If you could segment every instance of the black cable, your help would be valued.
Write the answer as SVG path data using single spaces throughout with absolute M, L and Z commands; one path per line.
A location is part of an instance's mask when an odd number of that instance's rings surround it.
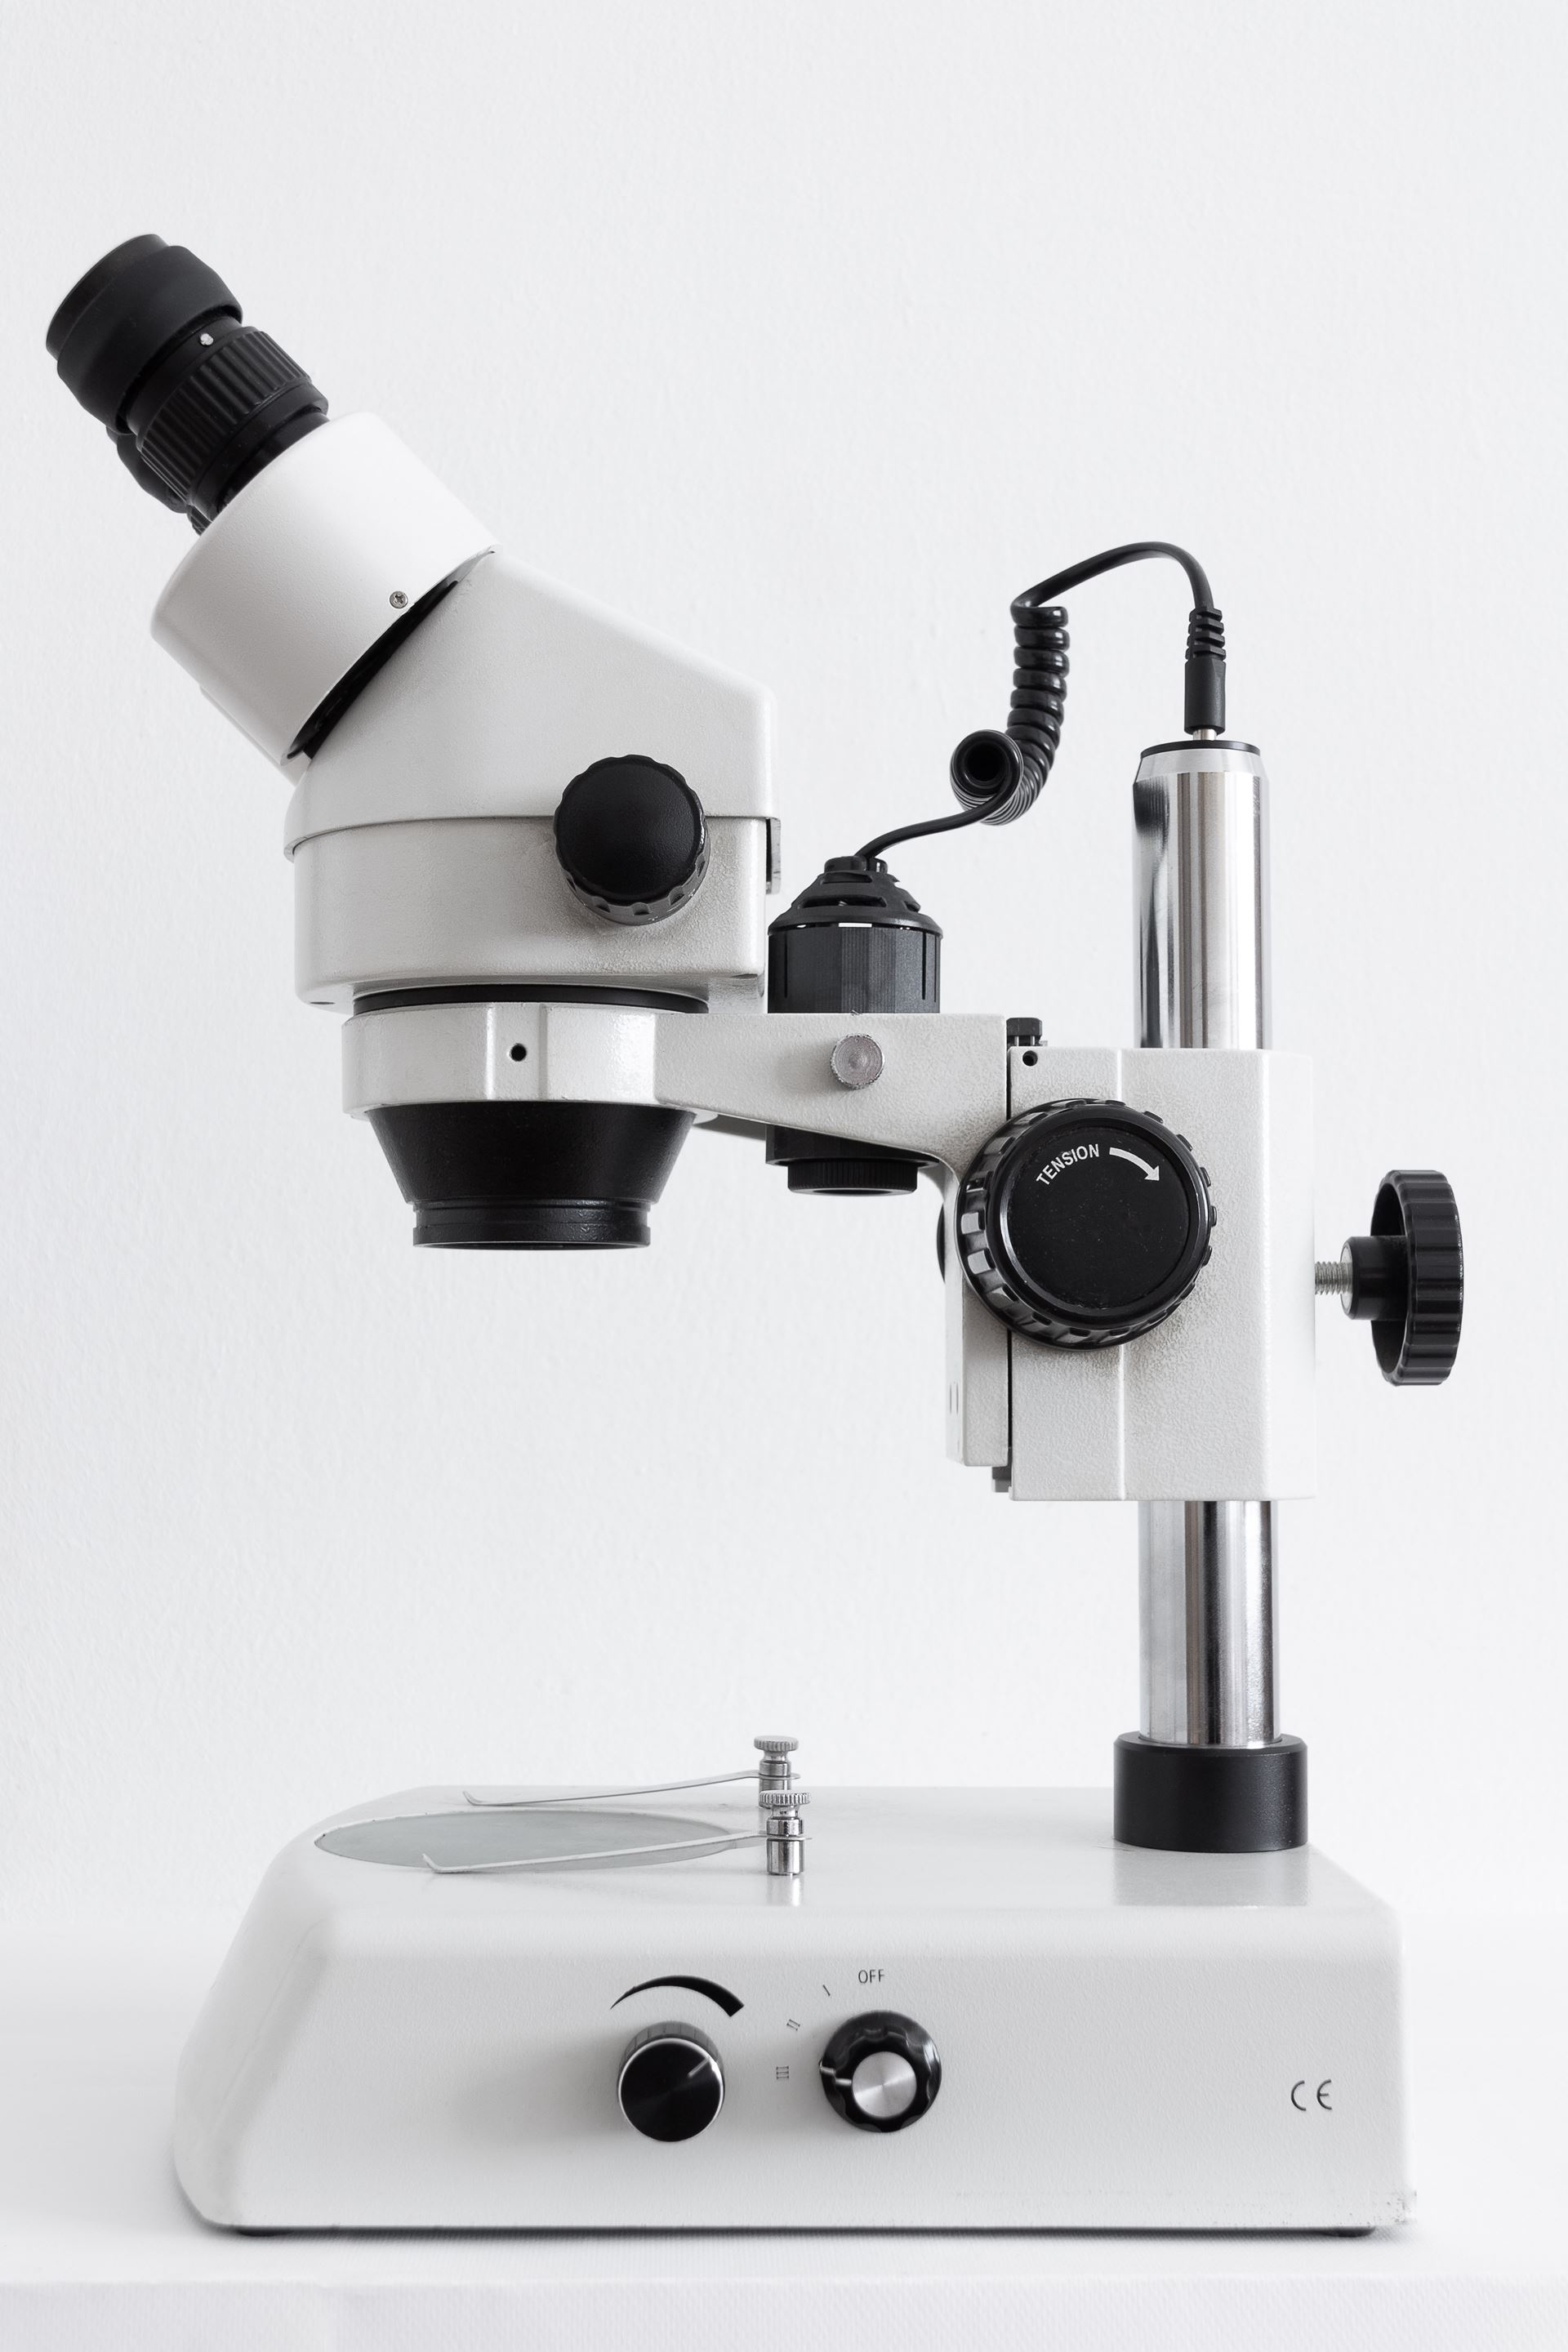
M 990 801 L 983 801 L 966 807 L 958 814 L 927 822 L 918 822 L 875 837 L 856 854 L 868 861 L 880 856 L 887 849 L 910 839 L 947 832 L 984 821 L 999 812 L 1012 795 L 1014 787 L 1010 778 Z
M 1206 573 L 1195 558 L 1174 543 L 1156 541 L 1131 542 L 1083 561 L 1055 574 L 1015 600 L 1014 613 L 1022 605 L 1032 609 L 1085 582 L 1135 562 L 1163 556 L 1173 560 L 1184 569 L 1191 586 L 1194 606 L 1213 609 L 1213 598 Z
M 1226 654 L 1222 614 L 1214 607 L 1207 572 L 1191 553 L 1170 542 L 1141 541 L 1110 550 L 1057 572 L 1016 598 L 1011 608 L 1016 641 L 1013 692 L 1005 730 L 983 730 L 965 737 L 953 752 L 950 772 L 953 791 L 963 806 L 961 815 L 913 824 L 878 836 L 858 854 L 870 859 L 895 844 L 980 822 L 1009 824 L 1033 805 L 1047 778 L 1060 740 L 1068 670 L 1067 612 L 1052 599 L 1089 580 L 1138 561 L 1164 556 L 1182 565 L 1194 597 L 1187 637 L 1184 725 L 1190 733 L 1224 731 Z

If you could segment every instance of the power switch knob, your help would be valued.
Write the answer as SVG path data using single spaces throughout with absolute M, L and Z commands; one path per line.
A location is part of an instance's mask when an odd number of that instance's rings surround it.
M 942 2078 L 941 2060 L 931 2036 L 913 2020 L 895 2012 L 869 2012 L 852 2019 L 834 2035 L 819 2061 L 825 2095 L 837 2114 L 858 2129 L 883 2133 L 901 2130 L 927 2113 L 936 2098 Z

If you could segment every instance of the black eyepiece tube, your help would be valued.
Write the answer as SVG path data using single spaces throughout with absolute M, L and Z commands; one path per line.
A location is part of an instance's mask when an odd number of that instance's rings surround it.
M 100 259 L 68 294 L 50 322 L 45 341 L 63 382 L 89 414 L 105 425 L 135 480 L 161 502 L 188 514 L 198 531 L 272 458 L 326 419 L 327 401 L 305 372 L 263 331 L 244 325 L 240 303 L 218 274 L 187 249 L 147 234 L 127 240 Z

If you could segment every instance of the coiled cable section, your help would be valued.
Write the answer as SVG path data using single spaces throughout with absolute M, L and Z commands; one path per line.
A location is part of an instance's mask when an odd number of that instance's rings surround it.
M 1064 606 L 1039 601 L 1040 591 L 1029 591 L 1010 607 L 1016 640 L 1012 696 L 1005 735 L 1021 753 L 1015 787 L 1002 808 L 985 821 L 996 824 L 1013 822 L 1031 806 L 1045 785 L 1058 748 L 1064 717 L 1068 670 L 1067 614 Z M 976 752 L 984 740 L 971 736 L 954 753 L 951 772 L 954 791 L 963 804 L 975 800 L 973 771 Z
M 1030 809 L 1043 789 L 1059 747 L 1068 675 L 1067 611 L 1054 600 L 1082 583 L 1134 562 L 1163 556 L 1179 563 L 1186 572 L 1193 598 L 1187 636 L 1184 725 L 1192 735 L 1222 734 L 1224 730 L 1226 661 L 1223 617 L 1213 603 L 1207 574 L 1194 556 L 1172 542 L 1131 542 L 1079 562 L 1025 592 L 1010 606 L 1015 635 L 1013 689 L 1005 730 L 980 730 L 963 738 L 952 754 L 949 776 L 962 812 L 955 816 L 907 825 L 874 838 L 858 854 L 870 859 L 898 843 L 983 822 L 994 824 L 1009 824 Z

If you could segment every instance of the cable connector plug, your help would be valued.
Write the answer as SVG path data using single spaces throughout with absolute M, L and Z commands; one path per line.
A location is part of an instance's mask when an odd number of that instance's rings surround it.
M 1189 734 L 1224 734 L 1226 727 L 1226 645 L 1222 613 L 1209 604 L 1197 604 L 1190 613 L 1185 659 L 1184 726 Z

